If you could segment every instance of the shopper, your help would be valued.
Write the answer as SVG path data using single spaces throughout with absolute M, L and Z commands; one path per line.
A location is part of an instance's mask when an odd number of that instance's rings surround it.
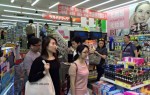
M 139 43 L 138 40 L 135 40 L 135 44 L 137 51 L 138 57 L 141 57 L 141 50 L 142 48 Z
M 107 54 L 107 49 L 105 45 L 105 41 L 102 37 L 101 39 L 99 39 L 98 43 L 98 47 L 96 49 L 94 53 L 98 54 L 101 58 L 100 63 L 96 66 L 98 75 L 97 76 L 96 82 L 97 80 L 98 82 L 104 73 L 104 67 L 108 53 Z
M 139 23 L 147 24 L 148 19 L 149 21 L 150 15 L 150 2 L 148 1 L 144 1 L 146 2 L 140 3 L 138 4 L 135 9 L 134 13 L 130 18 L 130 25 L 132 29 L 130 30 L 136 30 L 134 31 L 138 30 L 138 25 L 137 27 L 138 23 L 141 24 Z M 150 26 L 149 29 L 147 30 L 150 30 Z
M 135 46 L 135 45 L 130 42 L 130 36 L 129 35 L 125 35 L 124 38 L 124 45 L 122 47 L 122 51 L 121 58 L 126 57 L 138 57 L 137 50 Z
M 40 56 L 40 52 L 39 52 L 41 48 L 41 40 L 39 38 L 33 37 L 29 40 L 30 51 L 29 49 L 29 51 L 26 55 L 23 62 L 23 66 L 24 66 L 27 77 L 29 75 L 31 66 L 33 62 L 36 58 Z
M 80 37 L 76 36 L 77 37 L 73 37 L 71 40 L 71 46 L 69 46 L 68 51 L 68 62 L 71 62 L 69 63 L 73 62 L 74 59 L 73 59 L 76 54 L 76 50 L 78 46 L 82 44 L 82 41 Z
M 86 59 L 89 53 L 89 49 L 88 46 L 84 45 L 79 45 L 77 48 L 76 53 L 77 51 L 77 53 L 74 58 L 74 64 L 71 64 L 70 68 L 69 69 L 70 80 L 71 86 L 71 95 L 90 95 L 87 93 L 89 93 L 87 88 L 88 78 L 89 73 L 88 68 L 86 61 Z
M 46 38 L 48 30 L 49 27 L 47 23 L 44 25 L 44 28 L 43 26 L 40 32 L 40 36 L 42 37 L 43 40 L 45 36 Z
M 4 40 L 5 38 L 5 33 L 3 29 L 1 32 L 1 40 Z
M 26 29 L 26 33 L 28 42 L 27 47 L 29 50 L 29 39 L 36 35 L 36 29 L 34 25 L 33 24 L 33 20 L 29 20 L 29 24 L 27 24 Z
M 45 37 L 42 42 L 42 45 L 41 56 L 35 59 L 31 67 L 31 68 L 28 80 L 30 81 L 28 82 L 35 82 L 43 78 L 47 72 L 49 72 L 51 76 L 53 82 L 56 95 L 60 95 L 60 81 L 59 72 L 60 64 L 56 55 L 58 54 L 56 54 L 57 52 L 57 42 L 55 38 L 51 37 L 47 36 L 49 37 Z M 45 60 L 48 65 L 44 65 L 42 62 L 42 60 Z M 49 68 L 51 69 L 48 69 Z

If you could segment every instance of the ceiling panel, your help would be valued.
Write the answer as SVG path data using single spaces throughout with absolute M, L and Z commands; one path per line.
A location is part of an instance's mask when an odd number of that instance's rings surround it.
M 40 0 L 36 5 L 32 7 L 31 4 L 31 3 L 35 1 L 36 0 L 15 0 L 15 2 L 13 3 L 9 2 L 12 0 L 0 0 L 0 4 L 5 4 L 9 5 L 20 6 L 29 8 L 33 8 L 39 10 L 39 9 L 44 10 L 45 10 L 49 11 L 48 7 L 49 8 L 52 5 L 58 2 L 59 2 L 66 5 L 72 6 L 85 0 Z M 22 9 L 12 8 L 4 7 L 0 6 L 0 15 L 13 15 L 13 16 L 18 14 L 14 13 L 12 13 L 4 12 L 4 10 L 21 11 L 20 12 L 22 11 L 24 12 L 35 13 L 37 11 L 26 10 Z M 132 0 L 116 0 L 114 1 L 109 3 L 101 6 L 99 7 L 94 8 L 91 10 L 98 10 L 110 7 L 126 2 L 130 1 Z M 78 6 L 80 8 L 87 8 L 101 3 L 104 2 L 109 1 L 107 0 L 90 0 L 90 1 L 85 3 L 85 4 Z M 42 17 L 30 15 L 24 15 L 22 16 L 26 17 L 41 18 L 42 18 Z M 58 8 L 57 10 L 57 6 L 49 10 L 52 11 L 53 11 L 57 12 Z M 42 12 L 37 12 L 40 14 L 42 14 Z M 3 17 L 2 17 L 0 16 L 0 18 L 5 18 Z M 31 1 L 32 2 L 27 2 L 27 1 Z M 143 0 L 139 0 L 137 1 L 141 1 Z

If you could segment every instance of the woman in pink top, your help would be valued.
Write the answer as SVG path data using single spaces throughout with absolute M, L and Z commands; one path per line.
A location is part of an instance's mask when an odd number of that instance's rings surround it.
M 89 73 L 87 64 L 86 63 L 86 59 L 88 55 L 89 51 L 89 50 L 88 46 L 84 45 L 79 45 L 76 50 L 77 52 L 77 53 L 74 58 L 74 60 L 75 60 L 73 65 L 72 63 L 69 69 L 70 80 L 71 88 L 71 95 L 90 95 L 87 93 L 89 93 L 87 88 L 88 78 Z

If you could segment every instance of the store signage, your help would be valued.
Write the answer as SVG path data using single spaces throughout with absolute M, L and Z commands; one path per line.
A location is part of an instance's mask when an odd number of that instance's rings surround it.
M 58 4 L 58 12 L 59 14 L 68 15 L 82 17 L 94 18 L 101 19 L 105 19 L 106 21 L 107 17 L 107 14 L 106 13 L 96 12 L 98 11 L 89 10 L 81 8 L 77 8 L 73 7 L 60 4 L 59 6 Z
M 56 21 L 56 20 L 65 21 L 70 21 L 70 17 L 68 16 L 64 16 L 54 15 L 47 13 L 43 13 L 42 16 L 44 19 L 48 19 Z M 72 18 L 72 21 L 75 22 L 81 22 L 81 18 Z
M 53 15 L 48 13 L 44 13 L 43 15 L 42 13 L 42 17 L 46 19 L 57 20 L 66 21 L 70 21 L 70 17 L 65 16 Z

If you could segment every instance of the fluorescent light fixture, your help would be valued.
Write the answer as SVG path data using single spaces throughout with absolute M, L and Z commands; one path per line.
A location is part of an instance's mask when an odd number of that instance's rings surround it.
M 29 21 L 18 20 L 6 19 L 0 19 L 0 21 L 8 21 L 21 22 L 27 22 Z
M 8 10 L 4 10 L 4 12 L 16 13 L 23 14 L 33 15 L 37 16 L 41 16 L 42 18 L 42 14 L 30 13 L 17 11 Z
M 53 5 L 48 8 L 51 9 L 61 3 L 59 2 L 58 2 Z
M 34 11 L 45 12 L 53 13 L 58 14 L 58 12 L 49 11 L 45 10 L 42 10 L 38 9 L 40 10 L 37 9 L 29 8 L 17 6 L 8 5 L 4 4 L 0 4 L 0 6 L 6 7 L 13 8 L 21 9 Z
M 99 12 L 108 10 L 119 7 L 125 5 L 136 2 L 137 1 L 139 0 L 134 0 L 132 1 L 131 1 L 124 3 L 114 6 L 110 7 L 105 9 L 99 10 Z M 142 2 L 143 2 L 143 1 L 142 0 Z
M 110 0 L 105 2 L 104 2 L 91 7 L 90 7 L 86 9 L 90 9 L 98 7 L 106 4 L 112 2 L 116 0 Z
M 85 3 L 91 0 L 84 0 L 84 1 L 77 4 L 72 7 L 76 7 Z
M 16 18 L 23 19 L 27 19 L 27 20 L 31 19 L 41 21 L 54 21 L 52 20 L 41 19 L 35 18 L 24 17 L 16 16 L 4 15 L 0 15 L 3 17 Z M 64 23 L 69 23 L 71 22 L 61 21 L 57 21 L 55 22 Z M 72 23 L 75 24 L 81 24 L 79 23 Z
M 16 0 L 11 0 L 11 4 L 12 3 Z
M 33 6 L 39 2 L 41 0 L 36 0 L 30 5 Z

